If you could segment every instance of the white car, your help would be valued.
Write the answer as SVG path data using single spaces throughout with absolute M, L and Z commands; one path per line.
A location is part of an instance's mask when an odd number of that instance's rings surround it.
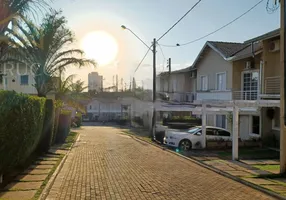
M 202 126 L 196 126 L 192 128 L 185 131 L 171 130 L 166 130 L 165 134 L 164 143 L 168 146 L 179 148 L 180 150 L 187 151 L 191 149 L 198 149 L 202 148 L 203 137 L 202 134 Z M 217 127 L 210 126 L 206 126 L 206 139 L 215 139 L 220 140 L 218 139 L 227 140 L 231 140 L 231 135 L 229 131 L 225 129 Z

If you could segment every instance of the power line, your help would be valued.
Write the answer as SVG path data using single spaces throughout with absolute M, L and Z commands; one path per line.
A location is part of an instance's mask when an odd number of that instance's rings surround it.
M 163 58 L 163 67 L 161 68 L 163 68 L 161 72 L 163 72 L 164 71 L 166 58 L 163 51 L 162 47 L 161 47 L 159 43 L 158 45 L 161 51 Z
M 184 18 L 199 4 L 202 0 L 200 0 L 193 6 L 192 7 L 192 8 L 187 11 L 178 21 L 165 32 L 157 41 L 157 42 L 161 39 L 170 31 Z
M 183 46 L 196 42 L 205 38 L 219 31 L 233 23 L 251 11 L 265 0 L 261 0 L 245 12 L 233 20 L 219 28 L 214 31 L 210 32 L 210 33 L 196 39 L 189 42 L 180 44 L 172 45 L 168 45 L 160 44 L 161 46 L 168 47 L 174 47 Z
M 144 60 L 147 56 L 150 50 L 151 50 L 152 44 L 149 49 L 147 51 L 143 58 L 141 60 L 134 72 L 135 74 L 139 68 Z

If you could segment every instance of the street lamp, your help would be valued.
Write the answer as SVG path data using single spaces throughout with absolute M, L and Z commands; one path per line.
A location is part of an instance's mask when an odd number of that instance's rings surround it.
M 137 35 L 130 29 L 125 26 L 126 25 L 121 25 L 121 27 L 122 29 L 130 31 L 133 35 L 143 43 L 147 48 L 153 52 L 153 110 L 152 127 L 152 131 L 153 139 L 156 140 L 155 132 L 156 118 L 156 112 L 155 108 L 156 98 L 156 42 L 156 38 L 153 39 L 152 46 L 153 47 L 152 49 Z

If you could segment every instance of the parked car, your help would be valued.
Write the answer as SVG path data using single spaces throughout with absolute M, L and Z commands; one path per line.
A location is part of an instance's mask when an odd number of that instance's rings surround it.
M 179 148 L 180 150 L 187 151 L 191 149 L 198 149 L 202 148 L 203 139 L 202 132 L 202 126 L 196 126 L 194 127 L 184 131 L 177 130 L 171 129 L 166 130 L 164 139 L 164 143 L 168 146 Z M 231 133 L 227 130 L 222 128 L 210 126 L 206 126 L 206 138 L 207 140 L 211 139 L 224 140 L 231 140 Z

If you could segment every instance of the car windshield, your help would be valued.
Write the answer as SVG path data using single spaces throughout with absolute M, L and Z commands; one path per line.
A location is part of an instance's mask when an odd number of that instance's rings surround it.
M 194 127 L 192 128 L 187 131 L 188 133 L 193 134 L 197 132 L 197 131 L 201 129 L 197 127 Z

